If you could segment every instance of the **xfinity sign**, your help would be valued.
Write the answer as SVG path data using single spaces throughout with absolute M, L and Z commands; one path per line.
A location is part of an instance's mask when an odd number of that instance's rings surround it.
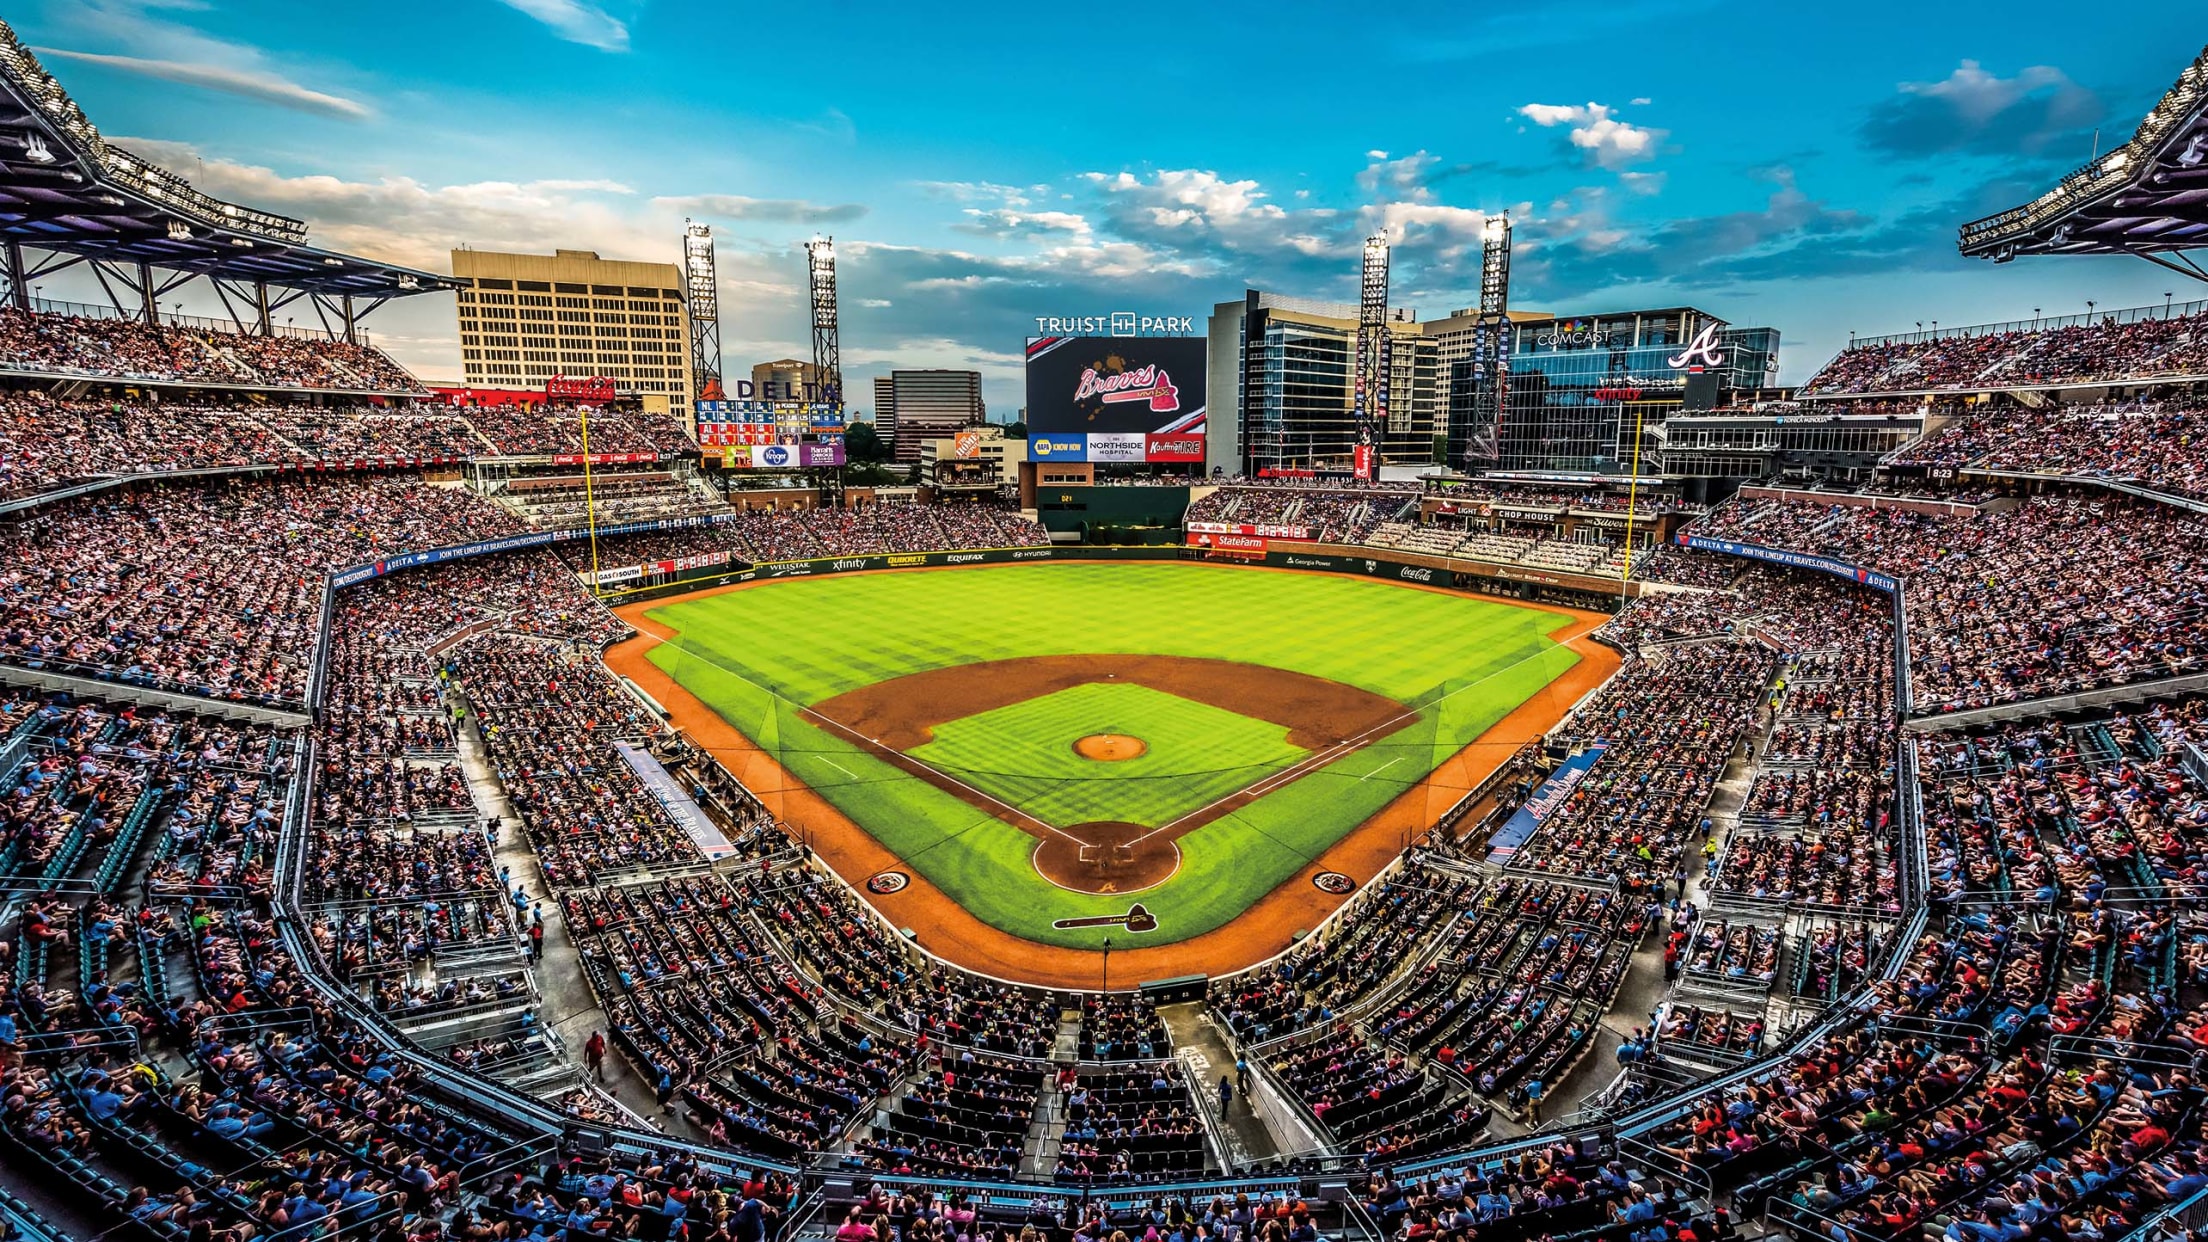
M 1151 316 L 1128 312 L 1112 312 L 1107 314 L 1066 317 L 1035 317 L 1037 335 L 1048 336 L 1106 335 L 1116 337 L 1159 335 L 1194 335 L 1194 317 Z

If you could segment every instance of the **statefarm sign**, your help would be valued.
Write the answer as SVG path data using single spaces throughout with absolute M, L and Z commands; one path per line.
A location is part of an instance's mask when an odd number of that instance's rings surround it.
M 1187 547 L 1207 549 L 1217 554 L 1241 557 L 1262 558 L 1268 549 L 1269 540 L 1265 538 L 1233 533 L 1208 533 L 1191 530 L 1187 536 Z

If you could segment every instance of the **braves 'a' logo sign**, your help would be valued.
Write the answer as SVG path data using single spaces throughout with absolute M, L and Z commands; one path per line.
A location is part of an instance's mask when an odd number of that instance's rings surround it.
M 1718 346 L 1719 325 L 1713 322 L 1705 325 L 1694 339 L 1678 354 L 1666 360 L 1671 368 L 1700 372 L 1705 367 L 1722 367 L 1725 362 L 1724 355 Z

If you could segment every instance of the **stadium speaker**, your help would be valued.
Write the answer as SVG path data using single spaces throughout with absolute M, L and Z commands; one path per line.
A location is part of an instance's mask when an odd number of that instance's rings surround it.
M 1599 1160 L 1603 1149 L 1603 1135 L 1599 1132 L 1592 1132 L 1578 1136 L 1579 1160 L 1590 1162 Z
M 603 1130 L 590 1128 L 574 1127 L 568 1132 L 568 1145 L 571 1151 L 578 1154 L 592 1156 L 603 1155 L 610 1147 L 609 1135 Z

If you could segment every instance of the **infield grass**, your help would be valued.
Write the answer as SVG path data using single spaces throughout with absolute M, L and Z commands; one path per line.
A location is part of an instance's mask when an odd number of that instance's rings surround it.
M 803 709 L 848 690 L 929 669 L 1029 656 L 1149 654 L 1232 660 L 1330 678 L 1416 708 L 1414 722 L 1179 838 L 1181 869 L 1141 898 L 1161 919 L 1144 943 L 1167 943 L 1217 928 L 1314 859 L 1578 661 L 1552 638 L 1570 618 L 1494 600 L 1413 589 L 1371 579 L 1190 564 L 1066 563 L 791 579 L 657 608 L 648 615 L 677 632 L 649 658 L 895 854 L 988 924 L 1033 941 L 1093 950 L 1108 932 L 1051 928 L 1054 919 L 1125 912 L 1127 896 L 1072 894 L 1043 879 L 1030 865 L 1034 837 L 895 767 L 802 714 Z M 1278 727 L 1156 691 L 1174 707 L 1113 694 L 1085 700 L 1081 692 L 1143 689 L 1090 684 L 940 725 L 915 755 L 1051 823 L 1108 818 L 1165 823 L 1174 805 L 1205 805 L 1298 758 Z M 1069 744 L 1087 733 L 1117 731 L 1153 742 L 1154 768 L 1081 759 Z M 1139 813 L 1096 814 L 1097 805 L 1123 806 Z M 1126 785 L 1103 795 L 1098 777 Z M 1448 809 L 1441 794 L 1425 817 Z
M 933 740 L 911 750 L 910 754 L 1054 826 L 1112 820 L 1158 827 L 1225 797 L 1305 757 L 1308 752 L 1286 741 L 1286 728 L 1144 686 L 1103 682 L 1078 686 L 935 726 Z M 1082 758 L 1072 750 L 1078 739 L 1101 732 L 1139 737 L 1148 750 L 1131 760 L 1101 761 Z

